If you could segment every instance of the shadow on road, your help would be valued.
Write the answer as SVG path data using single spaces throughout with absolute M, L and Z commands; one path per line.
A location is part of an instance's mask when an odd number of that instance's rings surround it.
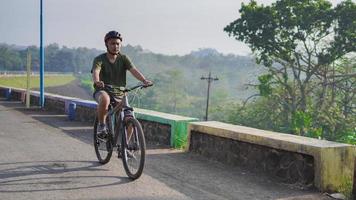
M 25 192 L 53 191 L 60 190 L 72 190 L 104 187 L 113 185 L 124 184 L 130 182 L 130 179 L 126 177 L 110 176 L 98 176 L 86 175 L 74 176 L 70 174 L 73 172 L 84 172 L 88 173 L 96 171 L 108 171 L 97 167 L 101 166 L 99 163 L 91 161 L 33 161 L 30 162 L 0 163 L 2 170 L 0 170 L 0 192 L 8 193 Z M 92 181 L 96 179 L 100 180 L 100 182 Z M 88 185 L 89 181 L 93 184 Z M 10 178 L 12 180 L 3 180 Z M 54 186 L 58 186 L 61 185 L 60 188 Z M 24 184 L 26 189 L 23 188 Z M 45 176 L 50 175 L 52 176 Z M 35 176 L 37 177 L 30 177 Z

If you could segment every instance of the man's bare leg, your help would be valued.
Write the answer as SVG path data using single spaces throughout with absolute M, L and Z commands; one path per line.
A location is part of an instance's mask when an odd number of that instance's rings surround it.
M 98 116 L 99 124 L 105 124 L 107 112 L 108 110 L 107 111 L 110 102 L 110 98 L 108 94 L 103 92 L 103 93 L 100 94 L 99 99 L 99 103 L 97 107 Z

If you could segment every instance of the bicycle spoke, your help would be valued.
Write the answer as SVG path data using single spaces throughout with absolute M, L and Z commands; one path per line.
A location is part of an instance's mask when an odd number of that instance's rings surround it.
M 139 177 L 142 173 L 145 157 L 145 146 L 142 128 L 137 120 L 133 118 L 131 118 L 126 122 L 125 126 L 126 134 L 125 146 L 123 150 L 124 154 L 123 161 L 125 169 L 129 177 L 135 179 Z
M 111 143 L 111 134 L 108 134 L 108 138 L 106 139 L 99 138 L 96 130 L 97 130 L 98 121 L 96 120 L 95 119 L 94 128 L 94 144 L 96 155 L 100 163 L 105 164 L 110 160 L 112 153 L 113 149 Z
M 139 149 L 136 147 L 134 146 L 138 143 L 135 140 L 136 136 L 134 135 L 137 134 L 133 131 L 136 130 L 131 126 L 130 125 L 127 129 L 128 134 L 127 147 L 128 145 L 127 152 L 127 157 L 129 165 L 133 170 L 135 170 L 139 167 L 137 167 L 139 160 L 135 157 L 135 153 L 139 153 Z

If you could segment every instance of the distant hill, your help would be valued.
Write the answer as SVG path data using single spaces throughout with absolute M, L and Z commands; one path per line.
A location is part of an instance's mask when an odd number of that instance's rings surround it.
M 205 49 L 200 49 L 196 51 L 192 51 L 189 55 L 199 58 L 203 58 L 205 57 L 212 56 L 223 55 L 216 50 L 211 48 L 207 48 Z
M 24 50 L 28 48 L 28 46 L 20 45 L 9 45 L 5 43 L 0 43 L 0 47 L 8 46 L 9 47 L 13 48 L 15 50 Z

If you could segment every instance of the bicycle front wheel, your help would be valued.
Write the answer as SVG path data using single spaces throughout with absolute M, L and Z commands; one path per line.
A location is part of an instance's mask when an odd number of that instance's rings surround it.
M 106 139 L 99 138 L 98 135 L 97 130 L 98 124 L 98 120 L 96 117 L 94 124 L 94 146 L 96 155 L 99 162 L 99 163 L 104 164 L 108 163 L 109 162 L 112 155 L 113 150 L 113 146 L 112 144 L 113 139 L 112 134 L 110 130 L 108 130 L 108 134 Z
M 124 128 L 125 126 L 125 134 L 123 134 L 121 148 L 123 165 L 127 175 L 132 179 L 136 179 L 140 177 L 143 171 L 145 160 L 145 151 L 146 147 L 145 140 L 142 128 L 138 120 L 134 118 L 129 118 L 125 120 Z

